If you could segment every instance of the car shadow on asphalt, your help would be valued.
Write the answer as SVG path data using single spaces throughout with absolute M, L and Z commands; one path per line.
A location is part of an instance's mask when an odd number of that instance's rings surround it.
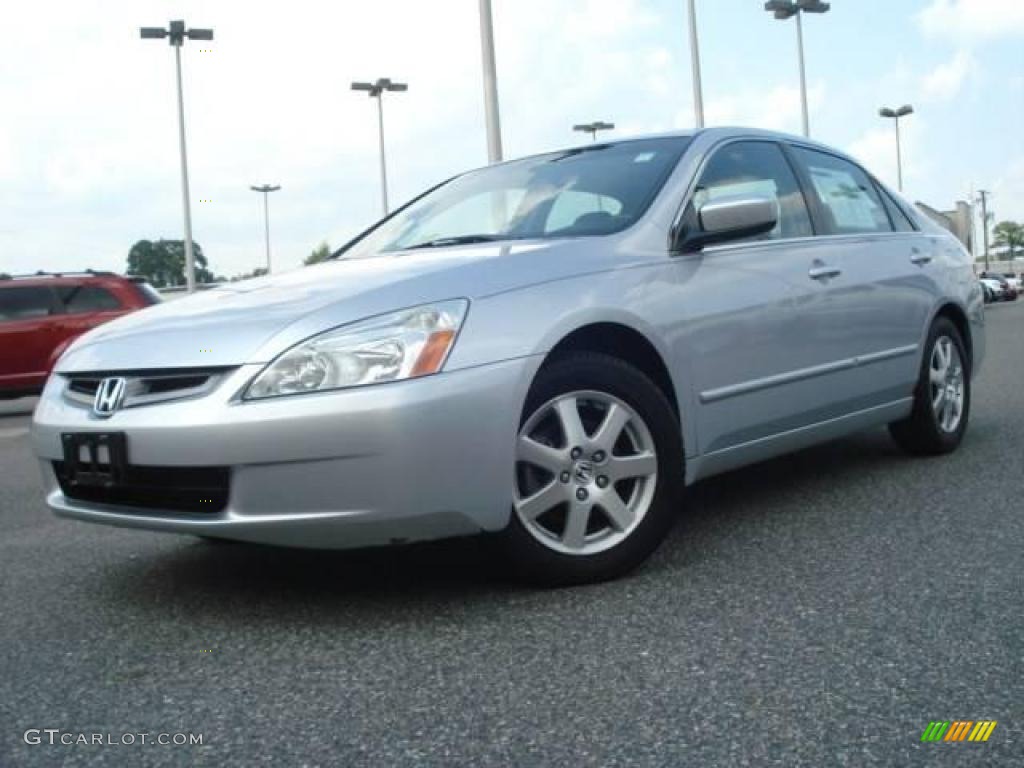
M 504 575 L 492 541 L 485 536 L 392 548 L 356 551 L 323 551 L 189 540 L 152 554 L 142 553 L 104 572 L 103 577 L 117 595 L 146 610 L 168 611 L 167 600 L 188 611 L 215 614 L 228 605 L 250 604 L 278 614 L 363 606 L 359 613 L 395 616 L 397 608 L 449 602 L 470 603 L 498 595 L 545 594 L 510 581 Z M 896 463 L 919 461 L 903 455 L 880 429 L 751 466 L 701 482 L 689 490 L 680 523 L 656 555 L 636 573 L 619 581 L 587 589 L 616 590 L 625 585 L 668 579 L 711 556 L 747 518 L 763 515 L 763 508 L 795 516 L 819 514 L 801 501 L 828 486 L 846 483 Z

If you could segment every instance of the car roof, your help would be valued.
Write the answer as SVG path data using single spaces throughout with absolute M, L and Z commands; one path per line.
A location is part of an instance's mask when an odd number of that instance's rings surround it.
M 651 139 L 684 138 L 694 139 L 704 137 L 713 141 L 734 138 L 755 137 L 787 142 L 815 148 L 849 158 L 848 154 L 833 146 L 805 137 L 778 131 L 742 126 L 716 126 L 694 130 L 673 131 L 634 135 L 598 142 L 602 145 L 610 146 Z M 568 151 L 592 147 L 594 143 L 582 143 L 559 151 Z M 549 154 L 546 152 L 537 154 Z
M 94 283 L 99 284 L 108 283 L 112 281 L 136 281 L 133 278 L 110 272 L 95 272 L 91 271 L 83 273 L 49 273 L 5 276 L 0 278 L 0 289 L 27 286 L 32 287 L 62 285 L 74 285 Z

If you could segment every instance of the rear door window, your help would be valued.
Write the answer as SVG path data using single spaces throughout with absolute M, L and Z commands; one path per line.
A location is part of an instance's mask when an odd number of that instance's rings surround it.
M 53 312 L 53 297 L 49 288 L 36 286 L 21 286 L 17 287 L 0 288 L 0 322 L 8 322 L 48 316 Z
M 58 287 L 58 292 L 68 314 L 76 314 L 116 310 L 121 308 L 120 303 L 114 295 L 104 288 L 91 285 L 67 285 Z
M 795 146 L 793 152 L 811 182 L 812 190 L 817 197 L 830 234 L 847 234 L 891 232 L 893 228 L 885 207 L 873 183 L 864 171 L 852 163 L 830 154 Z

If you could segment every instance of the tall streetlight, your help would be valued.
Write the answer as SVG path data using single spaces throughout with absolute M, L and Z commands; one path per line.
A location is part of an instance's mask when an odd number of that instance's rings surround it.
M 606 130 L 611 130 L 615 128 L 614 123 L 599 121 L 593 121 L 595 122 L 584 124 L 578 124 L 573 126 L 573 131 L 583 132 L 591 134 L 592 140 L 596 141 L 596 136 L 599 131 Z
M 365 82 L 354 82 L 350 85 L 353 91 L 366 91 L 369 97 L 377 99 L 378 113 L 379 147 L 382 206 L 384 216 L 387 216 L 389 211 L 388 202 L 384 135 L 383 108 L 382 95 L 384 91 L 403 92 L 408 89 L 407 84 L 393 82 L 388 78 L 379 78 L 375 83 Z
M 493 24 L 490 0 L 479 0 L 484 94 L 485 106 L 485 120 L 487 136 L 488 158 L 489 163 L 501 162 L 503 156 L 497 90 L 496 64 L 493 34 Z
M 898 189 L 902 192 L 903 188 L 901 146 L 899 123 L 900 119 L 913 113 L 915 111 L 911 105 L 907 104 L 895 110 L 888 108 L 880 108 L 879 115 L 884 118 L 894 119 L 895 130 L 897 161 Z
M 987 208 L 988 198 L 991 193 L 987 190 L 979 190 L 978 194 L 981 206 L 981 214 L 983 233 L 983 253 L 986 273 L 990 269 L 989 256 L 989 221 L 994 215 L 989 213 Z
M 158 39 L 169 38 L 170 45 L 174 48 L 177 80 L 177 95 L 180 153 L 185 236 L 184 241 L 186 264 L 186 286 L 189 293 L 195 291 L 195 269 L 191 225 L 190 205 L 184 115 L 180 50 L 186 37 L 192 40 L 213 40 L 213 29 L 186 29 L 184 21 L 178 20 L 169 22 L 169 28 L 144 27 L 139 30 L 142 39 Z
M 688 0 L 688 19 L 690 46 L 692 79 L 695 116 L 695 125 L 699 129 L 704 127 L 704 115 L 701 72 L 695 4 L 695 0 Z
M 802 113 L 803 136 L 810 136 L 803 40 L 801 13 L 808 13 L 823 14 L 829 11 L 830 3 L 819 0 L 770 0 L 763 5 L 765 10 L 773 13 L 775 19 L 786 20 L 792 17 L 796 18 Z
M 270 192 L 277 191 L 282 188 L 278 185 L 260 185 L 262 186 L 251 185 L 250 190 L 263 193 L 265 230 L 265 238 L 266 256 L 267 274 L 271 274 L 271 256 L 269 230 L 269 213 L 268 196 Z

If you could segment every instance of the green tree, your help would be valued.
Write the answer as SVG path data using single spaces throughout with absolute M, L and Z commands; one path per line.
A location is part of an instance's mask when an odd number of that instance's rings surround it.
M 128 255 L 127 266 L 128 274 L 143 276 L 156 288 L 161 288 L 186 285 L 184 240 L 173 240 L 161 239 L 156 241 L 141 240 L 133 245 Z M 196 277 L 197 283 L 209 283 L 218 281 L 216 277 L 207 267 L 208 263 L 200 245 L 193 240 Z
M 1024 249 L 1024 224 L 1011 221 L 1004 221 L 999 223 L 994 227 L 993 232 L 994 237 L 993 244 L 996 247 L 1009 249 L 1009 259 L 1012 260 L 1016 257 L 1016 252 L 1018 248 Z
M 330 248 L 327 242 L 323 241 L 311 253 L 304 261 L 304 265 L 310 265 L 320 263 L 328 259 L 331 254 Z

